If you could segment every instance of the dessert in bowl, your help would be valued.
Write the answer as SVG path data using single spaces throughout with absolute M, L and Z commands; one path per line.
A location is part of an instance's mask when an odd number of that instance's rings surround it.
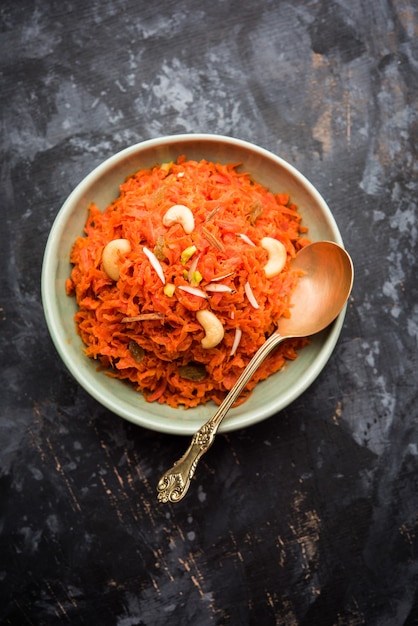
M 120 195 L 121 187 L 137 173 L 155 171 L 162 178 L 189 174 L 180 171 L 185 164 L 220 164 L 219 179 L 222 183 L 222 172 L 237 172 L 239 181 L 246 173 L 272 196 L 290 199 L 291 207 L 296 207 L 302 227 L 296 242 L 327 240 L 342 244 L 341 236 L 327 203 L 307 179 L 283 159 L 260 147 L 229 137 L 196 134 L 171 136 L 145 141 L 121 151 L 94 169 L 76 188 L 62 206 L 51 229 L 45 252 L 42 276 L 42 298 L 49 331 L 60 356 L 74 377 L 94 398 L 116 414 L 143 427 L 174 434 L 193 434 L 217 408 L 203 393 L 201 402 L 186 409 L 177 401 L 170 404 L 170 388 L 163 385 L 167 396 L 139 391 L 136 385 L 104 372 L 103 361 L 86 356 L 86 338 L 80 330 L 80 305 L 84 298 L 68 295 L 76 286 L 77 281 L 72 273 L 77 262 L 74 246 L 84 238 L 89 207 L 93 204 L 97 213 L 90 218 L 90 229 L 97 228 L 102 215 Z M 174 260 L 169 264 L 166 258 L 176 246 L 167 244 L 165 254 L 155 255 L 155 248 L 141 241 L 129 244 L 125 251 L 127 260 L 123 262 L 123 250 L 117 249 L 116 264 L 123 276 L 133 276 L 129 260 L 141 255 L 150 265 L 147 271 L 154 274 L 155 288 L 165 302 L 180 302 L 187 316 L 201 310 L 225 311 L 221 326 L 222 340 L 225 345 L 225 361 L 230 362 L 237 353 L 236 328 L 238 323 L 226 298 L 240 298 L 239 288 L 251 303 L 257 284 L 245 292 L 234 272 L 216 273 L 210 278 L 201 266 L 205 250 L 222 243 L 210 228 L 209 220 L 226 224 L 210 207 L 219 204 L 213 199 L 207 202 L 206 216 L 199 213 L 202 207 L 192 207 L 196 222 L 190 231 L 183 208 L 171 221 L 169 210 L 180 205 L 162 202 L 160 226 L 173 234 L 171 241 L 181 241 L 182 252 L 195 248 L 190 256 L 179 260 L 174 273 Z M 334 323 L 324 331 L 310 338 L 309 343 L 297 351 L 297 358 L 286 361 L 284 366 L 256 384 L 244 401 L 231 409 L 220 430 L 225 432 L 249 426 L 278 412 L 304 392 L 320 373 L 331 355 L 339 336 L 344 318 L 344 309 Z M 249 258 L 262 259 L 262 253 L 268 255 L 269 225 L 265 222 L 263 235 L 253 251 L 253 241 L 241 230 L 235 233 L 233 224 L 224 245 L 233 247 L 233 237 L 237 237 L 236 247 L 247 246 Z M 196 334 L 195 354 L 210 366 L 211 347 L 199 348 L 205 338 L 205 323 L 191 322 L 191 328 Z M 108 293 L 120 279 L 118 274 L 114 276 L 102 255 L 99 271 L 102 288 Z M 128 309 L 119 311 L 124 330 L 132 338 L 137 323 L 142 324 L 136 310 Z M 152 322 L 145 320 L 152 336 L 152 328 L 163 337 L 171 328 L 157 317 L 162 313 L 150 311 L 157 316 Z M 165 352 L 166 369 L 174 382 L 173 365 Z M 222 379 L 213 395 L 218 403 L 222 398 Z M 226 296 L 216 294 L 216 284 L 224 287 Z M 258 315 L 258 301 L 254 299 L 254 316 Z M 118 356 L 116 370 L 119 375 L 122 360 Z M 197 283 L 190 280 L 191 274 L 199 276 Z M 104 250 L 104 241 L 99 241 L 97 249 Z M 243 350 L 246 336 L 238 344 Z M 151 373 L 151 367 L 143 365 L 143 369 Z M 205 242 L 201 232 L 209 237 Z M 222 297 L 225 306 L 218 305 Z M 194 260 L 194 274 L 190 271 Z

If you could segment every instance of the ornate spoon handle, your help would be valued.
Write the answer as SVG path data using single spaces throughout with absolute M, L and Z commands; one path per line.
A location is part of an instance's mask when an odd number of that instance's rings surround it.
M 287 338 L 282 336 L 276 331 L 266 340 L 253 357 L 223 401 L 215 413 L 194 435 L 190 445 L 183 456 L 175 463 L 173 467 L 163 474 L 157 485 L 158 500 L 162 502 L 176 502 L 182 499 L 186 493 L 196 469 L 199 460 L 207 450 L 211 447 L 220 424 L 240 393 L 259 366 L 272 350 L 282 341 Z

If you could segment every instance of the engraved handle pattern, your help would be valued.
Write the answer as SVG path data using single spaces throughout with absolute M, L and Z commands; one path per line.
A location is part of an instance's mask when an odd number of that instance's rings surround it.
M 171 469 L 164 473 L 159 482 L 157 487 L 158 495 L 158 500 L 164 503 L 169 502 L 176 502 L 183 498 L 188 489 L 198 463 L 200 458 L 210 447 L 214 440 L 217 428 L 212 422 L 206 422 L 194 435 L 191 443 L 183 456 L 174 465 Z
M 188 489 L 200 458 L 211 446 L 215 438 L 216 433 L 223 419 L 260 364 L 277 345 L 286 338 L 276 332 L 271 335 L 255 354 L 215 413 L 194 435 L 190 445 L 183 456 L 175 463 L 173 467 L 164 473 L 157 485 L 158 498 L 159 502 L 177 502 L 183 498 Z

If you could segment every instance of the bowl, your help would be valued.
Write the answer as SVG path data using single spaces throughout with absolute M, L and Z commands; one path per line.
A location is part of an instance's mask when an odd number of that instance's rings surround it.
M 82 235 L 89 204 L 93 201 L 102 211 L 119 193 L 119 186 L 127 177 L 139 169 L 151 167 L 158 163 L 174 160 L 184 153 L 188 159 L 203 159 L 228 163 L 242 163 L 242 168 L 250 173 L 254 179 L 275 193 L 286 191 L 297 205 L 311 241 L 330 240 L 342 245 L 342 238 L 329 207 L 314 186 L 290 164 L 267 150 L 245 141 L 225 136 L 206 134 L 184 134 L 147 140 L 127 148 L 104 161 L 82 180 L 65 202 L 57 215 L 50 232 L 44 255 L 42 273 L 42 301 L 48 329 L 61 359 L 78 383 L 94 398 L 105 407 L 119 416 L 140 426 L 160 432 L 182 435 L 191 435 L 209 418 L 216 408 L 214 403 L 185 410 L 146 401 L 142 395 L 125 382 L 110 378 L 97 371 L 97 364 L 83 353 L 84 345 L 76 331 L 74 320 L 77 305 L 75 299 L 66 295 L 65 284 L 71 269 L 69 257 L 75 239 Z M 332 353 L 340 334 L 345 314 L 345 307 L 336 320 L 324 331 L 312 337 L 310 345 L 303 348 L 295 361 L 290 362 L 280 371 L 257 385 L 249 399 L 243 404 L 230 410 L 220 428 L 220 432 L 228 432 L 250 426 L 279 412 L 301 395 L 319 375 Z

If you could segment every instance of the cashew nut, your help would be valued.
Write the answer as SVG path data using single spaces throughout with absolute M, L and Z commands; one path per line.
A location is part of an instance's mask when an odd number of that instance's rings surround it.
M 169 208 L 163 217 L 163 224 L 168 227 L 176 223 L 180 223 L 183 227 L 184 231 L 189 235 L 194 229 L 194 225 L 195 225 L 193 213 L 187 206 L 183 205 L 174 205 L 170 208 Z
M 128 254 L 131 250 L 130 242 L 126 239 L 115 239 L 108 243 L 103 250 L 102 255 L 102 260 L 103 268 L 106 273 L 112 280 L 117 281 L 119 278 L 119 264 L 121 255 Z
M 271 237 L 264 237 L 261 241 L 261 246 L 268 252 L 268 260 L 264 268 L 265 273 L 268 278 L 273 277 L 280 273 L 284 267 L 287 259 L 287 254 L 286 249 L 283 243 L 276 239 Z
M 196 316 L 199 323 L 201 324 L 205 331 L 205 335 L 201 342 L 202 347 L 206 349 L 213 348 L 221 342 L 224 336 L 224 329 L 222 324 L 215 314 L 211 311 L 207 309 L 196 311 Z

